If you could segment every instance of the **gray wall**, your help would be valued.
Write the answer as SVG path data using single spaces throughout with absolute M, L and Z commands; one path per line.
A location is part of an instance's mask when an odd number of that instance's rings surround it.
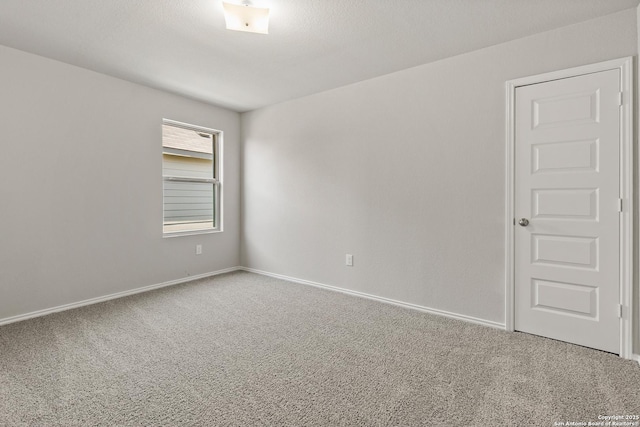
M 239 115 L 233 112 L 8 48 L 0 46 L 0 218 L 0 319 L 141 287 L 239 265 Z M 163 117 L 224 131 L 224 233 L 162 239 L 162 148 L 161 127 Z M 203 244 L 203 255 L 195 256 L 195 246 Z
M 610 16 L 518 40 L 244 114 L 242 118 L 243 148 L 243 173 L 241 261 L 246 266 L 500 323 L 504 323 L 505 80 L 637 54 L 636 8 Z M 345 252 L 354 254 L 354 267 L 344 266 Z

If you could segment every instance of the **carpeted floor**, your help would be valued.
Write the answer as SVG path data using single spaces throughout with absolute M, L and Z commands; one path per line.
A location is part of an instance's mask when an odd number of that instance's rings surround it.
M 438 426 L 552 426 L 556 423 L 597 421 L 602 415 L 640 415 L 640 365 L 614 355 L 524 334 L 506 332 L 244 272 L 237 272 L 0 327 L 0 426 L 72 426 L 187 425 L 210 426 Z

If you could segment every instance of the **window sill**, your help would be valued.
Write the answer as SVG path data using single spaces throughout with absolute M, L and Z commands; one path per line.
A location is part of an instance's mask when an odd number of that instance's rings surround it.
M 223 230 L 218 230 L 212 229 L 214 230 L 198 230 L 186 231 L 164 232 L 163 234 L 163 238 L 170 238 L 184 236 L 199 235 L 206 234 L 210 234 L 221 233 L 222 231 Z

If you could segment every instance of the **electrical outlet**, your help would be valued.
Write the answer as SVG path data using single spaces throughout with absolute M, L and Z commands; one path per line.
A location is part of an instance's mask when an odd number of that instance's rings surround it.
M 199 244 L 197 245 L 196 246 L 196 255 L 201 255 L 202 253 L 202 246 L 203 245 Z
M 353 266 L 353 255 L 351 254 L 346 254 L 346 265 L 349 266 Z

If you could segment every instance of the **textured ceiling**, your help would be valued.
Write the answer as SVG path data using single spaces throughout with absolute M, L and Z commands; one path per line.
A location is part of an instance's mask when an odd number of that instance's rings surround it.
M 177 93 L 239 111 L 245 111 L 381 75 L 637 6 L 639 0 L 252 0 L 253 5 L 271 8 L 270 35 L 262 35 L 225 30 L 221 0 L 0 0 L 0 44 L 30 52 L 125 79 Z

